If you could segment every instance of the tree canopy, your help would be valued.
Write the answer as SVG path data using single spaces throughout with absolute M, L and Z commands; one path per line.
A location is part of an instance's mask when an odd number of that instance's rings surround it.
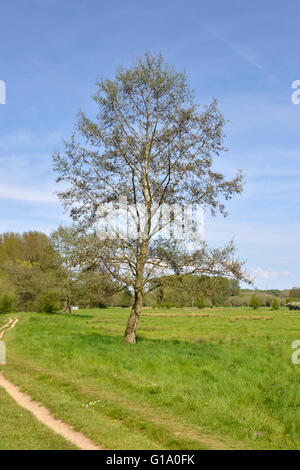
M 65 208 L 81 230 L 94 230 L 99 217 L 105 217 L 104 205 L 111 203 L 118 205 L 121 196 L 130 204 L 127 209 L 135 227 L 135 235 L 130 237 L 122 236 L 114 227 L 109 227 L 108 234 L 96 256 L 99 265 L 120 282 L 134 291 L 134 302 L 124 338 L 126 342 L 134 343 L 136 339 L 136 330 L 145 291 L 158 274 L 174 272 L 178 277 L 193 273 L 205 275 L 227 276 L 239 279 L 246 279 L 239 261 L 235 257 L 233 243 L 222 248 L 211 249 L 200 239 L 191 251 L 185 243 L 171 236 L 163 241 L 160 236 L 165 208 L 175 204 L 179 206 L 201 204 L 214 215 L 226 215 L 225 201 L 242 192 L 243 180 L 241 172 L 229 179 L 215 169 L 215 161 L 224 151 L 224 130 L 225 120 L 214 99 L 208 106 L 198 106 L 185 74 L 177 71 L 164 60 L 163 56 L 147 53 L 128 69 L 119 68 L 114 79 L 99 80 L 93 99 L 97 107 L 96 119 L 92 119 L 80 111 L 77 127 L 71 139 L 65 142 L 65 151 L 53 154 L 54 168 L 58 175 L 57 182 L 64 182 L 64 188 L 58 194 Z M 163 220 L 164 224 L 171 226 L 174 213 Z

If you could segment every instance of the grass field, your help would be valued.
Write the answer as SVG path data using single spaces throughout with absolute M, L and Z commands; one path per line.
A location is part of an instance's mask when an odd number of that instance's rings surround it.
M 63 450 L 77 449 L 72 445 L 61 437 L 55 434 L 45 426 L 37 421 L 29 412 L 19 407 L 9 395 L 0 388 L 0 450 L 26 450 L 30 449 L 41 450 L 50 450 L 54 449 Z
M 300 367 L 291 363 L 292 342 L 300 337 L 300 314 L 283 309 L 275 311 L 266 308 L 256 311 L 246 308 L 171 309 L 161 311 L 145 308 L 139 326 L 138 343 L 134 345 L 123 344 L 122 337 L 129 310 L 111 309 L 77 311 L 71 316 L 23 313 L 17 315 L 20 320 L 15 329 L 9 332 L 5 339 L 7 346 L 7 365 L 0 367 L 6 377 L 35 399 L 49 408 L 52 413 L 88 436 L 96 443 L 108 449 L 300 449 Z M 24 438 L 16 435 L 15 428 L 25 430 L 27 448 L 72 448 L 22 411 L 1 391 L 1 434 L 4 448 L 25 448 Z M 6 319 L 3 315 L 0 320 L 3 324 Z

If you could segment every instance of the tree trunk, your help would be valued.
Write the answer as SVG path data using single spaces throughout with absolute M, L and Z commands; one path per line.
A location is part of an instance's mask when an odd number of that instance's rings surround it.
M 136 344 L 136 333 L 138 322 L 141 312 L 143 300 L 143 295 L 141 290 L 137 290 L 135 293 L 135 297 L 134 301 L 128 321 L 124 336 L 124 342 L 132 344 Z
M 147 212 L 147 216 L 146 225 L 142 234 L 142 240 L 139 254 L 137 258 L 136 271 L 136 276 L 134 288 L 134 301 L 128 321 L 124 336 L 124 342 L 132 344 L 136 344 L 136 333 L 138 322 L 142 309 L 144 289 L 144 272 L 147 256 L 148 247 L 150 230 L 151 230 L 151 208 L 148 184 L 145 176 L 144 181 L 144 187 L 145 201 Z M 138 222 L 138 230 L 140 234 L 141 227 Z M 146 166 L 148 160 L 146 157 Z
M 69 295 L 68 294 L 67 301 L 67 307 L 68 313 L 70 316 L 72 312 L 71 308 L 71 304 Z

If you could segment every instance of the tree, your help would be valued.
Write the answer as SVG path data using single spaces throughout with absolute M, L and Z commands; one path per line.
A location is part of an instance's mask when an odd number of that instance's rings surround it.
M 162 55 L 156 56 L 147 53 L 128 69 L 119 69 L 114 80 L 102 80 L 97 82 L 97 90 L 93 97 L 98 109 L 96 121 L 91 120 L 83 112 L 79 113 L 78 126 L 71 139 L 65 142 L 65 152 L 53 154 L 54 169 L 58 174 L 57 182 L 63 182 L 68 186 L 58 193 L 64 207 L 82 230 L 94 230 L 97 219 L 106 216 L 107 204 L 123 206 L 125 197 L 130 206 L 128 210 L 135 226 L 135 234 L 128 237 L 122 235 L 111 224 L 101 249 L 95 256 L 101 266 L 123 285 L 133 290 L 133 302 L 124 337 L 125 342 L 136 343 L 136 331 L 145 293 L 153 278 L 157 279 L 164 272 L 184 276 L 189 273 L 246 279 L 240 263 L 235 257 L 233 243 L 220 249 L 209 249 L 204 242 L 199 242 L 192 251 L 174 237 L 162 241 L 161 233 L 162 225 L 155 220 L 170 205 L 193 205 L 201 203 L 209 209 L 214 216 L 218 213 L 226 215 L 224 202 L 242 191 L 243 179 L 240 171 L 231 180 L 213 169 L 214 160 L 223 150 L 223 130 L 225 122 L 215 100 L 202 110 L 196 103 L 185 74 L 178 72 L 166 63 Z M 173 212 L 164 224 L 171 226 L 175 216 Z
M 235 279 L 230 279 L 229 282 L 230 296 L 238 296 L 240 294 L 240 290 L 239 281 Z
M 95 253 L 97 254 L 101 248 L 101 242 L 90 235 L 82 234 L 75 226 L 67 227 L 59 226 L 51 235 L 50 240 L 57 257 L 57 267 L 60 297 L 63 302 L 63 312 L 71 315 L 71 307 L 73 303 L 88 308 L 95 307 L 106 304 L 109 297 L 120 290 L 120 286 L 113 282 L 110 275 L 100 270 L 95 258 Z
M 298 287 L 294 287 L 290 290 L 289 294 L 289 298 L 290 297 L 294 299 L 300 299 L 300 288 Z
M 204 308 L 206 305 L 204 297 L 199 297 L 196 302 L 197 308 L 200 309 Z
M 54 249 L 58 256 L 59 276 L 60 285 L 64 304 L 63 312 L 71 315 L 71 310 L 73 294 L 74 289 L 73 288 L 74 280 L 76 276 L 76 269 L 78 261 L 78 255 L 77 250 L 79 247 L 77 233 L 76 229 L 72 227 L 67 227 L 59 226 L 58 229 L 51 234 L 51 242 Z
M 187 274 L 185 277 L 173 275 L 159 278 L 153 282 L 151 294 L 146 297 L 147 304 L 151 303 L 160 304 L 164 301 L 172 302 L 177 307 L 194 306 L 197 298 L 202 297 L 208 299 L 212 299 L 214 303 L 220 304 L 224 304 L 228 298 L 235 291 L 239 292 L 239 285 L 233 284 L 230 282 L 232 281 L 225 278 L 191 275 Z
M 259 307 L 260 306 L 259 301 L 256 295 L 255 294 L 251 296 L 249 303 L 249 307 L 251 307 L 255 310 L 257 310 Z
M 34 309 L 35 300 L 40 293 L 48 289 L 55 290 L 56 280 L 56 257 L 47 235 L 36 231 L 29 231 L 22 234 L 14 233 L 5 233 L 0 235 L 0 294 L 5 294 L 14 299 L 13 305 L 16 310 L 29 311 Z
M 55 267 L 55 256 L 52 247 L 46 234 L 36 231 L 29 231 L 22 234 L 14 233 L 5 233 L 0 235 L 0 259 L 2 263 L 7 261 L 20 262 L 27 262 L 33 265 L 38 265 L 42 271 L 46 271 Z
M 56 293 L 51 291 L 47 291 L 43 293 L 36 299 L 36 310 L 43 313 L 54 314 L 59 313 L 60 310 L 59 305 L 58 297 Z
M 280 304 L 278 299 L 277 298 L 273 298 L 272 305 L 272 310 L 278 310 L 280 308 Z
M 4 314 L 11 313 L 12 309 L 13 299 L 7 295 L 3 295 L 0 299 L 0 314 Z

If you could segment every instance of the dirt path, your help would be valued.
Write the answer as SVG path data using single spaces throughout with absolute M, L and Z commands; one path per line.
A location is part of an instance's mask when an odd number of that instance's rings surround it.
M 49 411 L 49 410 L 39 403 L 31 400 L 31 398 L 26 394 L 20 391 L 18 387 L 14 385 L 0 373 L 0 384 L 11 397 L 23 408 L 29 411 L 41 422 L 58 434 L 62 435 L 66 439 L 82 450 L 103 450 L 101 447 L 97 446 L 88 438 L 80 432 L 76 431 L 70 426 L 60 420 L 53 417 Z M 8 323 L 1 328 L 8 327 L 8 328 L 0 333 L 0 340 L 3 336 L 3 335 L 14 327 L 18 321 L 18 319 L 13 320 L 10 318 Z
M 10 317 L 8 322 L 9 323 L 7 323 L 1 327 L 0 326 L 0 330 L 1 330 L 9 325 L 12 321 L 12 320 Z
M 0 341 L 3 338 L 4 334 L 5 334 L 10 330 L 15 327 L 16 323 L 20 320 L 16 319 L 14 321 L 10 318 L 7 324 L 4 325 L 1 329 L 8 327 L 7 329 L 2 331 L 0 334 Z
M 10 318 L 9 317 L 9 321 L 1 327 L 0 326 L 0 330 L 1 330 L 7 327 L 11 324 L 13 320 Z

